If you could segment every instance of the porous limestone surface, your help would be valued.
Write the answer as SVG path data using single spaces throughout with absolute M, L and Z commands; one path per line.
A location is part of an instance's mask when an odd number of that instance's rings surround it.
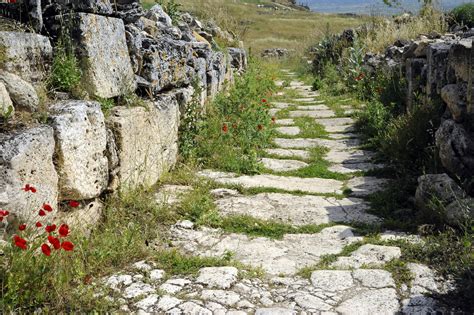
M 277 172 L 291 171 L 300 169 L 308 166 L 308 164 L 304 162 L 296 160 L 284 160 L 268 158 L 262 158 L 261 161 L 265 168 Z
M 300 129 L 299 127 L 293 126 L 286 126 L 284 127 L 277 127 L 276 130 L 279 133 L 285 135 L 294 136 L 299 134 L 301 130 Z
M 216 203 L 220 214 L 228 216 L 237 215 L 249 215 L 260 219 L 277 221 L 298 226 L 313 224 L 342 223 L 340 222 L 349 223 L 353 222 L 370 223 L 378 222 L 378 218 L 365 212 L 369 209 L 368 203 L 360 199 L 354 198 L 349 198 L 337 199 L 332 197 L 310 196 L 297 196 L 289 194 L 275 193 L 263 193 L 261 194 L 247 196 L 241 195 L 222 198 L 217 200 Z
M 287 126 L 291 126 L 294 125 L 294 120 L 292 119 L 277 119 L 276 122 L 277 125 Z
M 300 117 L 323 118 L 333 117 L 335 116 L 335 112 L 331 110 L 297 110 L 295 111 L 290 111 L 289 113 L 289 117 L 293 118 Z
M 350 256 L 345 256 L 339 257 L 335 262 L 331 264 L 332 267 L 341 268 L 361 268 L 362 266 L 379 267 L 383 267 L 384 264 L 389 262 L 394 259 L 401 257 L 401 252 L 400 248 L 393 246 L 384 246 L 380 245 L 366 244 L 357 249 L 356 251 L 352 252 Z
M 274 141 L 275 145 L 280 148 L 291 149 L 305 149 L 317 147 L 325 147 L 333 150 L 337 150 L 341 151 L 353 149 L 357 148 L 362 142 L 358 139 L 341 139 L 333 140 L 329 139 L 311 138 L 294 138 L 290 139 L 282 138 L 275 138 Z
M 287 176 L 281 176 L 264 174 L 251 176 L 249 175 L 239 176 L 235 174 L 231 173 L 217 172 L 209 170 L 205 170 L 198 173 L 201 176 L 211 179 L 220 184 L 235 185 L 239 185 L 245 188 L 263 188 L 276 189 L 290 191 L 298 191 L 317 194 L 329 194 L 333 193 L 340 194 L 342 193 L 343 182 L 338 180 L 315 178 L 303 178 Z
M 278 156 L 284 158 L 294 158 L 309 159 L 310 155 L 308 151 L 304 150 L 292 149 L 281 149 L 275 148 L 277 149 L 265 149 L 265 153 L 272 155 Z

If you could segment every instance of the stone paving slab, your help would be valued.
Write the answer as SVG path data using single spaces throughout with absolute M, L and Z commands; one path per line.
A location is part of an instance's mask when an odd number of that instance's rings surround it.
M 313 102 L 318 101 L 314 98 L 316 97 L 305 97 L 301 98 L 297 98 L 293 100 L 296 102 L 303 103 L 315 103 Z M 317 93 L 316 95 L 318 95 Z
M 361 239 L 353 234 L 352 230 L 346 226 L 339 225 L 323 229 L 320 233 L 312 234 L 287 234 L 280 241 L 263 237 L 252 238 L 241 234 L 227 234 L 218 229 L 202 228 L 196 230 L 184 229 L 178 226 L 172 228 L 171 235 L 173 245 L 183 249 L 186 253 L 206 257 L 221 257 L 228 252 L 234 253 L 234 258 L 243 263 L 255 267 L 262 267 L 269 275 L 293 275 L 301 268 L 318 263 L 322 255 L 340 253 L 345 246 Z
M 331 179 L 309 178 L 305 178 L 271 175 L 238 176 L 235 174 L 207 170 L 197 173 L 201 176 L 212 179 L 221 184 L 240 185 L 245 188 L 268 188 L 279 189 L 289 191 L 297 191 L 318 194 L 332 194 L 330 193 L 342 194 L 343 181 L 340 181 Z
M 292 119 L 277 119 L 276 122 L 277 125 L 281 125 L 288 126 L 294 125 L 294 120 Z
M 336 261 L 331 264 L 331 267 L 346 269 L 355 268 L 360 268 L 364 266 L 375 267 L 383 267 L 387 263 L 394 259 L 401 258 L 401 251 L 399 247 L 391 246 L 385 246 L 369 244 L 366 244 L 357 249 L 356 251 L 352 252 L 350 256 L 346 256 L 338 257 Z
M 335 112 L 331 110 L 299 110 L 295 111 L 290 111 L 289 113 L 289 117 L 293 118 L 300 117 L 321 118 L 335 117 Z
M 331 139 L 341 139 L 356 138 L 360 138 L 360 135 L 355 133 L 351 133 L 350 132 L 346 133 L 329 133 L 328 136 Z
M 333 172 L 345 174 L 351 174 L 359 172 L 365 172 L 378 169 L 382 169 L 386 166 L 382 164 L 364 163 L 348 163 L 346 164 L 336 164 L 329 167 L 328 170 Z
M 336 139 L 338 140 L 315 138 L 317 139 L 305 138 L 294 138 L 290 139 L 282 138 L 275 138 L 274 141 L 275 145 L 281 148 L 290 149 L 305 149 L 317 147 L 321 146 L 334 149 L 332 150 L 341 150 L 339 151 L 347 150 L 358 147 L 362 142 L 358 139 Z
M 300 110 L 315 110 L 313 111 L 320 110 L 329 110 L 331 109 L 327 106 L 323 104 L 318 104 L 320 105 L 315 105 L 297 106 L 297 109 Z
M 339 126 L 344 126 L 353 125 L 355 122 L 356 121 L 352 118 L 345 117 L 341 118 L 332 118 L 320 119 L 316 119 L 316 122 L 326 127 Z
M 273 220 L 297 226 L 315 224 L 317 225 L 331 223 L 350 223 L 354 222 L 365 223 L 374 223 L 380 221 L 377 217 L 365 212 L 370 208 L 368 203 L 360 199 L 354 198 L 344 198 L 339 200 L 331 197 L 309 196 L 297 196 L 289 194 L 273 193 L 263 193 L 250 196 L 235 196 L 227 197 L 216 200 L 216 204 L 219 210 L 222 215 L 248 215 L 260 219 L 269 220 Z
M 273 116 L 277 114 L 280 110 L 281 109 L 275 108 L 270 108 L 268 112 L 270 116 Z
M 280 109 L 284 109 L 289 107 L 294 105 L 292 105 L 292 104 L 284 102 L 272 102 L 271 105 L 276 108 Z
M 375 156 L 374 152 L 363 150 L 346 150 L 332 149 L 326 154 L 325 159 L 332 163 L 345 164 L 349 164 L 368 163 L 372 161 Z
M 265 168 L 266 168 L 275 172 L 281 172 L 297 170 L 308 166 L 309 164 L 306 163 L 301 161 L 295 160 L 284 159 L 262 158 L 261 161 Z
M 299 127 L 294 126 L 290 127 L 286 126 L 284 127 L 277 127 L 276 130 L 278 132 L 281 134 L 286 135 L 294 136 L 299 134 L 301 130 L 300 129 Z
M 292 149 L 265 149 L 265 153 L 285 158 L 296 158 L 294 157 L 305 159 L 309 159 L 310 155 L 308 151 L 304 150 Z
M 387 179 L 378 178 L 374 177 L 357 177 L 350 179 L 347 183 L 347 188 L 351 190 L 351 196 L 361 197 L 365 197 L 377 192 L 382 191 L 388 183 Z

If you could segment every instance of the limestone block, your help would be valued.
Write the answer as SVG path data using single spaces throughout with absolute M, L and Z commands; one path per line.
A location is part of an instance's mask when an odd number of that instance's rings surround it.
M 132 188 L 140 186 L 150 186 L 156 183 L 162 174 L 175 164 L 177 158 L 178 148 L 177 144 L 179 120 L 179 106 L 174 95 L 165 95 L 153 103 L 147 103 L 147 108 L 143 107 L 115 107 L 108 119 L 108 124 L 114 134 L 120 163 L 117 172 L 118 180 L 122 188 Z
M 52 128 L 47 126 L 41 126 L 30 129 L 17 131 L 10 134 L 4 134 L 0 135 L 0 208 L 8 210 L 22 221 L 29 222 L 36 222 L 38 210 L 42 207 L 43 203 L 49 203 L 55 211 L 57 207 L 58 183 L 58 177 L 53 162 L 53 158 L 55 143 Z M 36 188 L 36 193 L 25 192 L 21 190 L 27 184 Z
M 14 104 L 17 108 L 31 112 L 35 112 L 39 104 L 39 99 L 36 91 L 32 85 L 24 80 L 18 76 L 14 74 L 3 71 L 0 71 L 0 82 L 2 82 L 6 88 L 10 97 Z
M 80 12 L 94 13 L 95 14 L 109 15 L 113 13 L 111 2 L 110 0 L 56 0 L 55 3 L 60 6 L 62 10 L 67 12 L 71 10 L 73 11 Z
M 23 79 L 30 82 L 37 82 L 46 78 L 50 65 L 52 61 L 53 51 L 50 41 L 47 37 L 38 34 L 19 32 L 6 32 L 0 32 L 0 69 L 13 73 L 19 76 Z
M 9 112 L 9 110 L 13 110 L 13 103 L 6 88 L 4 84 L 0 82 L 0 116 L 4 114 Z
M 472 39 L 462 39 L 452 45 L 449 52 L 448 63 L 448 80 L 451 82 L 469 82 L 471 56 L 472 46 Z
M 467 113 L 466 98 L 466 87 L 462 85 L 454 84 L 450 84 L 442 88 L 441 92 L 441 96 L 444 102 L 446 103 L 454 121 L 458 122 L 462 122 L 464 118 Z
M 76 32 L 77 48 L 83 71 L 83 75 L 81 84 L 88 93 L 93 96 L 105 98 L 110 98 L 125 94 L 129 92 L 133 92 L 136 88 L 135 78 L 131 63 L 126 41 L 124 23 L 120 19 L 91 14 L 79 13 L 77 16 L 77 28 Z
M 60 199 L 65 200 L 82 200 L 96 198 L 107 188 L 108 178 L 108 160 L 106 156 L 107 136 L 103 114 L 99 103 L 84 101 L 66 101 L 54 105 L 51 109 L 51 124 L 55 131 L 57 164 L 60 181 Z
M 448 83 L 446 76 L 447 67 L 446 62 L 449 53 L 450 45 L 445 43 L 437 43 L 429 45 L 427 52 L 427 81 L 426 92 L 429 97 L 434 97 L 441 93 L 441 88 Z

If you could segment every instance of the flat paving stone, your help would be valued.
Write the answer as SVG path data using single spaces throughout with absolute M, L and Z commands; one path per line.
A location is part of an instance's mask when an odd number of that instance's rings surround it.
M 281 148 L 290 149 L 304 149 L 318 147 L 322 146 L 325 147 L 340 150 L 349 150 L 355 148 L 361 144 L 361 141 L 358 139 L 336 139 L 338 140 L 315 138 L 316 139 L 304 138 L 294 138 L 290 139 L 282 138 L 275 138 L 274 141 L 275 145 Z
M 360 315 L 379 315 L 396 314 L 399 309 L 399 304 L 396 290 L 392 288 L 386 288 L 384 289 L 367 291 L 357 294 L 353 297 L 345 301 L 336 308 L 336 311 L 343 315 L 357 314 Z
M 270 175 L 238 176 L 235 174 L 207 170 L 197 173 L 201 176 L 212 179 L 221 184 L 240 185 L 245 188 L 268 188 L 279 189 L 289 191 L 295 191 L 319 194 L 328 194 L 332 193 L 341 194 L 342 192 L 343 182 L 341 181 L 331 179 L 309 178 L 304 178 L 285 176 Z
M 281 125 L 288 126 L 294 125 L 294 120 L 292 119 L 277 119 L 276 122 L 277 125 Z
M 331 110 L 299 110 L 295 111 L 290 111 L 288 116 L 292 118 L 301 117 L 320 118 L 335 117 L 335 112 Z
M 325 159 L 331 163 L 346 164 L 350 164 L 367 163 L 373 160 L 375 153 L 370 151 L 362 150 L 340 150 L 332 149 L 326 154 Z
M 328 170 L 333 172 L 345 174 L 351 174 L 359 172 L 365 172 L 378 169 L 382 169 L 386 166 L 382 164 L 364 163 L 349 163 L 347 164 L 336 164 L 329 167 Z
M 338 257 L 337 260 L 330 265 L 331 267 L 348 269 L 351 268 L 361 268 L 362 266 L 379 267 L 383 267 L 387 263 L 394 259 L 401 257 L 401 251 L 399 247 L 391 246 L 386 246 L 367 244 L 360 247 L 349 256 Z
M 321 119 L 317 119 L 316 122 L 326 127 L 335 126 L 344 126 L 353 125 L 355 122 L 356 121 L 352 118 L 345 117 L 341 118 L 331 118 Z
M 304 103 L 312 103 L 316 101 L 318 101 L 313 97 L 305 97 L 303 98 L 298 98 L 294 99 L 295 102 Z
M 275 108 L 270 108 L 268 111 L 269 115 L 272 116 L 276 115 L 280 110 L 281 109 Z
M 260 219 L 277 221 L 298 226 L 311 224 L 346 223 L 356 222 L 361 223 L 372 223 L 379 222 L 379 218 L 366 212 L 370 208 L 368 203 L 360 199 L 354 198 L 348 198 L 338 199 L 330 197 L 312 196 L 297 196 L 289 194 L 273 193 L 262 193 L 257 195 L 245 196 L 234 196 L 215 200 L 220 214 L 228 216 L 231 215 L 248 215 Z
M 289 107 L 293 105 L 292 104 L 284 102 L 272 102 L 271 105 L 276 108 L 280 109 L 284 109 Z
M 387 179 L 372 177 L 357 177 L 350 179 L 347 183 L 347 188 L 351 190 L 351 196 L 360 197 L 364 197 L 383 190 L 388 183 Z
M 331 139 L 342 139 L 355 138 L 359 138 L 360 136 L 360 135 L 355 133 L 351 133 L 347 132 L 349 133 L 329 133 L 327 136 Z
M 280 159 L 266 158 L 262 158 L 261 161 L 265 168 L 269 169 L 276 172 L 281 172 L 297 170 L 308 166 L 308 164 L 304 162 L 296 160 Z
M 286 126 L 284 127 L 277 127 L 276 130 L 278 132 L 281 134 L 286 135 L 294 136 L 299 134 L 301 130 L 300 129 L 299 127 L 294 126 L 290 127 Z
M 265 149 L 265 153 L 286 158 L 296 158 L 309 159 L 310 155 L 308 151 L 304 150 L 292 149 Z
M 331 109 L 327 106 L 323 104 L 319 104 L 321 105 L 315 105 L 297 106 L 298 111 L 299 110 L 329 110 Z
M 188 230 L 173 226 L 171 235 L 173 245 L 181 248 L 187 253 L 204 257 L 221 257 L 228 252 L 234 253 L 234 259 L 250 266 L 263 268 L 265 272 L 271 275 L 293 275 L 301 268 L 318 263 L 323 255 L 340 253 L 345 246 L 361 239 L 353 234 L 351 228 L 341 225 L 323 229 L 320 233 L 312 234 L 287 234 L 280 240 L 271 239 L 263 237 L 252 238 L 242 234 L 227 234 L 218 229 L 202 228 L 198 230 Z

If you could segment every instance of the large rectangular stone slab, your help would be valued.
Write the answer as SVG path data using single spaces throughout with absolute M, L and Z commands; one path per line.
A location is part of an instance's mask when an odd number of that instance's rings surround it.
M 300 110 L 296 111 L 290 111 L 289 113 L 289 117 L 293 118 L 298 117 L 303 117 L 320 118 L 324 118 L 335 117 L 335 112 L 331 110 Z
M 53 163 L 53 156 L 55 148 L 55 142 L 52 128 L 47 126 L 41 126 L 8 134 L 0 134 L 0 208 L 9 211 L 21 221 L 28 222 L 36 222 L 38 211 L 44 203 L 49 203 L 56 211 L 58 190 L 58 176 Z M 22 188 L 27 184 L 36 188 L 36 193 L 23 192 Z
M 147 103 L 147 107 L 134 107 L 130 108 L 122 107 L 114 108 L 111 115 L 108 119 L 108 124 L 114 134 L 120 163 L 116 171 L 118 184 L 125 188 L 131 188 L 154 185 L 165 172 L 176 163 L 178 148 L 177 144 L 179 120 L 179 105 L 174 94 L 162 96 L 160 100 L 153 103 Z
M 52 61 L 53 51 L 50 41 L 47 37 L 37 34 L 21 32 L 0 32 L 0 69 L 16 74 L 26 81 L 35 83 L 45 79 Z
M 105 154 L 107 145 L 107 135 L 104 117 L 99 102 L 77 101 L 66 101 L 54 105 L 51 109 L 50 122 L 55 131 L 57 164 L 60 180 L 60 200 L 84 200 L 96 198 L 106 189 L 108 182 L 108 160 Z
M 81 85 L 91 96 L 106 98 L 114 97 L 126 94 L 135 91 L 136 87 L 135 76 L 132 68 L 125 35 L 125 29 L 123 21 L 120 19 L 92 14 L 80 13 L 71 17 L 75 19 L 76 28 L 73 35 L 75 39 L 83 73 Z

